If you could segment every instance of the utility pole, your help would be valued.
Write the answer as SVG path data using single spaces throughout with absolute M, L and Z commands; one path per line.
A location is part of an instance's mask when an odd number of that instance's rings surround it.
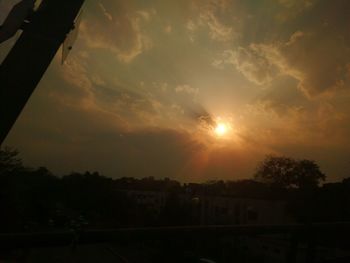
M 23 32 L 3 62 L 0 66 L 0 145 L 2 144 L 36 87 L 52 61 L 59 48 L 66 38 L 70 31 L 74 29 L 74 22 L 79 13 L 85 0 L 43 0 L 37 11 L 31 13 L 22 23 L 24 25 Z M 24 2 L 29 0 L 22 0 Z

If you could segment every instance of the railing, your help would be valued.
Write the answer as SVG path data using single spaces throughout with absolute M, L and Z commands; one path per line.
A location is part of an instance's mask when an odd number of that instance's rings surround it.
M 127 242 L 140 242 L 152 240 L 183 240 L 187 239 L 204 240 L 213 240 L 219 238 L 225 238 L 241 236 L 256 236 L 263 235 L 282 234 L 289 239 L 289 246 L 287 254 L 287 262 L 296 262 L 296 255 L 299 241 L 307 244 L 305 262 L 309 263 L 314 262 L 314 258 L 315 244 L 320 236 L 335 239 L 340 235 L 345 236 L 349 236 L 350 230 L 350 223 L 347 222 L 343 223 L 321 223 L 306 225 L 299 224 L 283 225 L 244 225 L 210 226 L 166 227 L 139 228 L 130 228 L 107 230 L 66 231 L 62 232 L 32 233 L 0 234 L 0 247 L 3 249 L 8 249 L 67 246 L 72 245 L 80 245 L 104 243 Z

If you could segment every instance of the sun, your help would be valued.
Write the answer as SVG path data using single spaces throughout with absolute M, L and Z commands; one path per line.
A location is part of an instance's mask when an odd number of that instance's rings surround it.
M 215 134 L 218 136 L 222 136 L 226 134 L 228 130 L 228 128 L 226 124 L 222 123 L 218 123 L 214 130 Z

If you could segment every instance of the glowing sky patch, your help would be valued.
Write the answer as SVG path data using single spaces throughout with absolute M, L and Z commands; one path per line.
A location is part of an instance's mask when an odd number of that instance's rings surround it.
M 315 160 L 331 179 L 348 176 L 350 147 L 350 115 L 349 92 L 350 39 L 348 34 L 350 1 L 345 0 L 325 1 L 315 0 L 285 1 L 225 1 L 186 1 L 117 1 L 86 1 L 79 37 L 64 67 L 60 66 L 60 56 L 56 57 L 5 143 L 18 149 L 27 164 L 35 166 L 45 166 L 60 174 L 72 171 L 98 170 L 109 176 L 142 176 L 169 177 L 191 181 L 196 170 L 195 180 L 207 180 L 215 178 L 234 179 L 250 177 L 257 163 L 267 154 L 278 154 Z M 13 4 L 16 0 L 2 0 L 0 4 L 0 23 Z M 4 57 L 15 39 L 0 46 L 0 60 Z M 235 116 L 232 120 L 228 117 L 218 120 L 214 116 Z
M 228 130 L 227 126 L 223 123 L 218 123 L 214 130 L 216 134 L 216 135 L 221 136 L 222 136 L 226 134 Z

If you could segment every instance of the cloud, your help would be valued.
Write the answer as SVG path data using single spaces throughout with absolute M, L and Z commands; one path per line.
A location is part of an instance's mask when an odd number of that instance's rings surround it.
M 311 0 L 278 0 L 278 2 L 282 5 L 283 5 L 288 8 L 292 8 L 298 6 L 304 7 L 306 8 L 311 6 L 315 1 Z
M 243 115 L 244 121 L 240 126 L 246 143 L 257 148 L 265 149 L 266 153 L 280 154 L 297 158 L 315 159 L 325 171 L 331 180 L 335 180 L 342 176 L 348 176 L 348 166 L 346 158 L 350 143 L 348 138 L 349 126 L 348 107 L 340 107 L 339 102 L 331 102 L 327 100 L 313 100 L 301 106 L 284 105 L 277 101 L 269 100 L 259 101 L 246 107 Z M 348 100 L 349 93 L 345 96 Z M 281 107 L 284 109 L 281 114 Z
M 300 39 L 305 36 L 305 33 L 301 31 L 297 31 L 295 32 L 291 35 L 289 41 L 284 45 L 288 46 L 292 45 L 298 41 Z
M 286 42 L 278 42 L 270 44 L 251 44 L 247 47 L 239 47 L 235 50 L 228 50 L 223 53 L 222 58 L 214 61 L 213 66 L 220 68 L 226 64 L 231 64 L 250 81 L 258 85 L 268 85 L 281 75 L 290 76 L 298 81 L 297 87 L 309 98 L 324 94 L 330 94 L 337 90 L 344 88 L 347 74 L 347 64 L 350 59 L 350 52 L 344 45 L 340 44 L 334 39 L 330 38 L 326 38 L 318 33 L 305 33 L 301 31 L 295 31 Z
M 140 83 L 138 89 L 134 90 L 114 81 L 107 77 L 102 77 L 95 67 L 91 67 L 91 58 L 79 53 L 78 55 L 72 55 L 68 63 L 63 67 L 57 68 L 65 83 L 64 88 L 51 91 L 49 96 L 66 107 L 73 107 L 82 111 L 88 110 L 108 114 L 117 118 L 122 125 L 132 130 L 146 127 L 177 127 L 182 125 L 175 125 L 168 120 L 175 120 L 184 115 L 183 105 L 192 104 L 194 98 L 198 93 L 198 89 L 192 87 L 186 84 L 174 87 L 165 82 Z M 168 93 L 173 94 L 170 99 Z
M 202 105 L 198 104 L 193 104 L 192 107 L 187 106 L 186 111 L 187 117 L 196 122 L 200 124 L 199 125 L 205 128 L 205 129 L 214 127 L 216 123 L 213 117 Z
M 233 45 L 231 49 L 224 51 L 221 56 L 215 59 L 212 65 L 221 69 L 230 64 L 247 79 L 253 83 L 264 87 L 273 85 L 281 76 L 287 76 L 297 81 L 297 87 L 308 98 L 333 95 L 338 91 L 349 86 L 347 77 L 348 71 L 347 66 L 350 60 L 350 51 L 348 47 L 350 43 L 348 31 L 349 24 L 347 11 L 350 7 L 350 1 L 338 1 L 334 2 L 324 1 L 307 1 L 303 0 L 297 1 L 279 0 L 281 8 L 277 8 L 272 13 L 277 15 L 282 10 L 286 11 L 289 15 L 294 14 L 288 21 L 283 21 L 283 29 L 278 27 L 272 27 L 263 34 L 261 30 L 254 35 L 248 35 Z M 263 13 L 260 17 L 256 14 L 249 19 L 243 20 L 248 33 L 255 32 L 248 24 L 264 23 L 255 19 L 263 20 L 267 14 Z M 269 21 L 265 24 L 272 22 L 277 23 L 276 19 Z
M 199 23 L 201 24 L 203 23 L 207 25 L 209 29 L 209 35 L 211 39 L 216 41 L 223 42 L 229 41 L 232 40 L 233 36 L 233 31 L 232 27 L 226 26 L 219 21 L 218 17 L 217 17 L 211 12 L 206 12 L 208 13 L 203 12 L 200 16 L 200 20 Z
M 350 57 L 346 47 L 338 42 L 335 37 L 325 36 L 321 32 L 306 34 L 299 33 L 296 39 L 296 33 L 292 35 L 286 45 L 281 47 L 281 51 L 286 61 L 286 69 L 285 73 L 289 74 L 299 80 L 298 88 L 304 92 L 309 97 L 313 97 L 322 94 L 331 93 L 344 87 L 346 68 L 346 64 Z
M 171 25 L 168 25 L 164 27 L 164 32 L 168 34 L 170 34 L 172 31 L 173 30 Z
M 175 88 L 175 92 L 178 93 L 186 93 L 190 95 L 197 95 L 199 93 L 199 89 L 198 88 L 194 88 L 189 85 L 185 84 L 183 85 L 179 85 Z
M 80 32 L 81 37 L 90 48 L 105 49 L 113 53 L 122 62 L 128 63 L 144 52 L 152 48 L 153 44 L 152 40 L 145 32 L 143 28 L 144 24 L 148 23 L 155 14 L 155 10 L 152 9 L 148 10 L 127 11 L 129 9 L 120 3 L 108 3 L 106 0 L 92 4 L 97 6 L 88 10 L 96 10 L 94 14 L 86 15 L 86 19 L 82 22 Z
M 101 10 L 106 18 L 111 22 L 113 21 L 113 15 L 107 11 L 103 4 L 102 3 L 98 3 L 98 5 L 101 9 Z
M 289 40 L 284 44 L 280 44 L 279 49 L 285 60 L 286 64 L 284 73 L 289 74 L 299 81 L 298 87 L 308 97 L 313 98 L 319 95 L 327 95 L 332 94 L 346 87 L 346 66 L 350 59 L 350 51 L 348 47 L 350 43 L 347 32 L 349 24 L 347 11 L 350 7 L 350 1 L 337 1 L 333 3 L 326 1 L 316 1 L 306 15 L 309 22 L 299 26 L 302 28 L 291 34 Z M 319 22 L 321 17 L 323 23 Z
M 23 152 L 24 159 L 32 165 L 45 165 L 57 172 L 68 172 L 72 170 L 98 170 L 111 176 L 164 176 L 192 180 L 203 180 L 222 177 L 229 179 L 249 177 L 256 162 L 269 153 L 310 157 L 314 155 L 326 165 L 333 162 L 332 173 L 338 172 L 337 162 L 341 163 L 344 176 L 348 171 L 348 160 L 350 123 L 349 119 L 350 41 L 348 12 L 350 1 L 285 0 L 269 1 L 228 1 L 198 0 L 170 2 L 166 1 L 116 1 L 101 0 L 86 2 L 80 36 L 64 67 L 52 64 L 18 122 L 8 142 Z M 217 140 L 208 133 L 220 116 L 224 118 L 227 114 L 232 120 L 234 135 L 230 140 Z M 214 69 L 209 65 L 213 61 L 213 65 L 221 70 Z M 10 0 L 4 0 L 0 3 L 10 3 Z M 0 53 L 4 53 L 3 45 Z
M 214 61 L 213 65 L 219 68 L 226 64 L 232 65 L 250 81 L 258 85 L 266 85 L 276 78 L 277 75 L 280 74 L 282 65 L 281 64 L 282 57 L 279 53 L 278 49 L 271 45 L 259 44 L 252 44 L 247 47 L 239 47 L 235 50 L 226 50 L 223 54 L 222 58 L 218 60 Z
M 279 100 L 268 99 L 264 99 L 246 106 L 242 114 L 244 122 L 240 125 L 246 141 L 251 144 L 260 145 L 259 147 L 265 147 L 271 151 L 282 151 L 283 147 L 286 149 L 300 145 L 312 147 L 337 147 L 341 145 L 349 144 L 347 137 L 348 130 L 347 126 L 348 118 L 341 109 L 332 103 L 324 101 L 310 103 L 298 106 L 280 104 Z
M 74 111 L 70 110 L 61 112 L 54 112 L 55 121 L 44 126 L 37 122 L 32 122 L 30 126 L 26 125 L 27 132 L 23 137 L 18 129 L 25 123 L 20 123 L 7 142 L 18 141 L 21 145 L 20 150 L 27 163 L 37 166 L 44 164 L 60 175 L 75 171 L 98 171 L 113 178 L 127 176 L 139 178 L 149 176 L 160 178 L 168 177 L 181 180 L 192 181 L 191 170 L 183 170 L 196 152 L 201 151 L 202 146 L 188 134 L 173 130 L 151 129 L 145 129 L 130 131 L 119 130 L 106 122 L 100 123 L 101 119 L 87 112 Z M 68 113 L 72 117 L 68 119 L 61 116 Z M 27 115 L 33 114 L 27 111 Z M 57 129 L 58 126 L 65 129 Z
M 299 15 L 311 9 L 316 5 L 319 0 L 278 0 L 280 6 L 284 8 L 278 12 L 276 16 L 276 17 L 280 22 L 284 22 L 295 18 Z
M 193 22 L 194 21 L 190 19 L 190 20 L 187 21 L 186 25 L 186 29 L 189 31 L 193 32 L 193 31 L 197 30 L 198 26 Z
M 192 8 L 194 13 L 194 17 L 187 20 L 186 27 L 190 36 L 190 40 L 193 42 L 195 38 L 195 34 L 199 29 L 204 27 L 208 30 L 208 34 L 209 38 L 215 41 L 220 42 L 228 42 L 234 39 L 236 33 L 232 27 L 227 25 L 223 23 L 221 18 L 224 14 L 225 9 L 228 5 L 227 1 L 192 1 Z

